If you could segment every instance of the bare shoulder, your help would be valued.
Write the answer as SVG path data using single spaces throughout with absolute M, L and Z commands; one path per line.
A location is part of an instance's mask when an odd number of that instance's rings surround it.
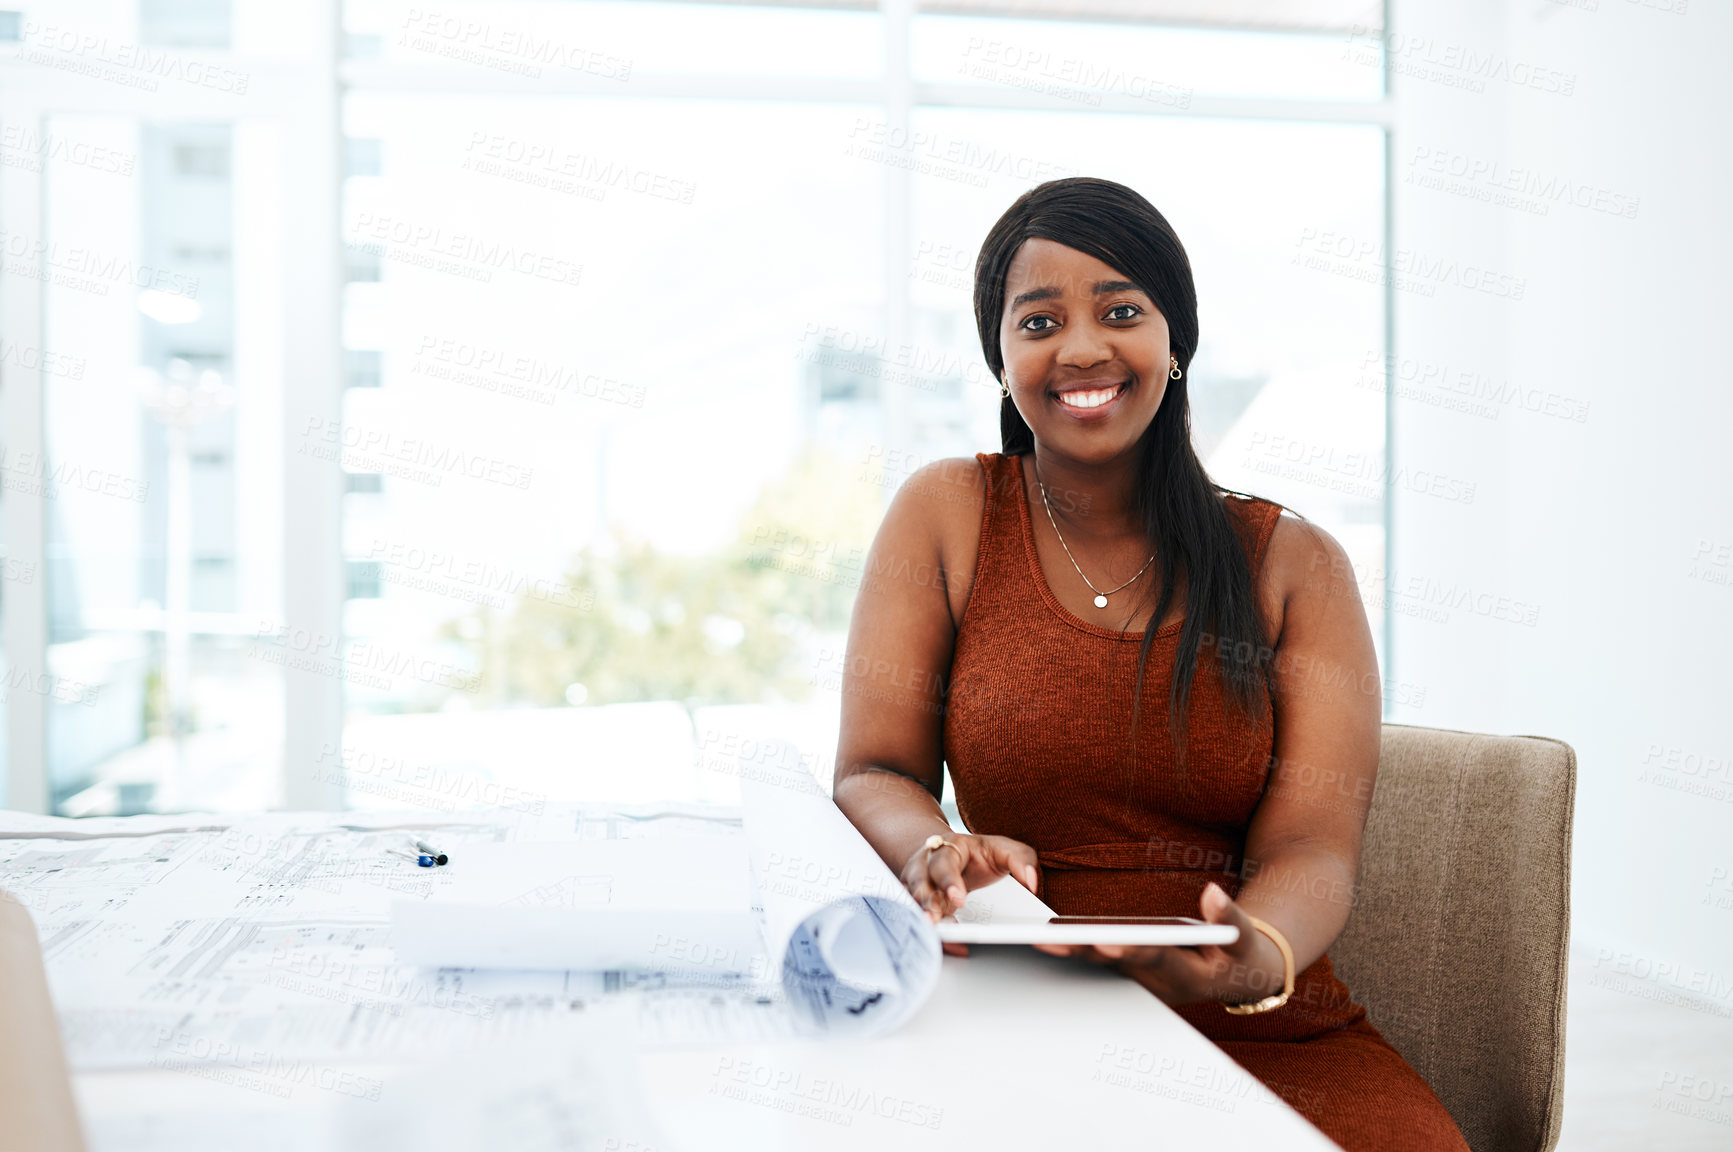
M 942 792 L 944 684 L 948 681 L 957 633 L 956 582 L 949 567 L 957 564 L 962 532 L 985 490 L 978 461 L 946 458 L 924 466 L 904 479 L 886 512 L 870 548 L 851 615 L 843 678 L 837 769 L 839 781 L 864 766 L 888 768 L 920 781 L 936 799 Z
M 1327 530 L 1284 509 L 1278 518 L 1268 544 L 1262 569 L 1260 592 L 1270 613 L 1273 633 L 1280 635 L 1286 622 L 1297 614 L 1313 617 L 1321 613 L 1332 615 L 1346 607 L 1364 620 L 1357 576 L 1345 549 Z
M 972 583 L 988 489 L 986 470 L 975 457 L 948 457 L 932 461 L 911 474 L 899 488 L 885 517 L 886 531 L 896 522 L 895 531 L 906 539 L 916 537 L 930 542 L 935 550 L 954 625 L 959 625 Z

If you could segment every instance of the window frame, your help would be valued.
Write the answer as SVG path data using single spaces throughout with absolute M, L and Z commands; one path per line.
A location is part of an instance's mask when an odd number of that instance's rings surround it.
M 875 103 L 883 109 L 887 132 L 908 132 L 916 109 L 1012 110 L 1374 126 L 1383 134 L 1383 322 L 1387 379 L 1395 348 L 1392 197 L 1396 101 L 1387 58 L 1378 100 L 1348 101 L 1195 95 L 1182 110 L 1107 92 L 1089 109 L 1034 90 L 915 81 L 910 71 L 917 0 L 879 0 L 885 71 L 878 80 L 634 74 L 630 86 L 575 71 L 533 80 L 452 65 L 343 58 L 342 0 L 318 0 L 301 11 L 326 53 L 286 63 L 197 48 L 198 57 L 253 78 L 244 96 L 187 88 L 145 93 L 28 62 L 17 45 L 0 46 L 0 114 L 43 132 L 53 116 L 83 113 L 158 119 L 275 121 L 283 133 L 285 203 L 294 205 L 284 240 L 284 325 L 299 337 L 285 342 L 283 357 L 284 577 L 283 623 L 341 639 L 347 568 L 342 550 L 344 480 L 340 472 L 295 451 L 294 429 L 341 418 L 346 362 L 340 339 L 344 268 L 340 211 L 347 150 L 341 127 L 343 98 L 351 90 L 401 94 L 430 91 L 637 99 L 767 100 L 806 103 Z M 342 680 L 285 665 L 282 803 L 287 809 L 339 809 L 345 801 L 336 774 L 314 769 L 343 739 L 345 705 Z M 8 692 L 0 805 L 45 814 L 52 800 L 47 768 L 47 695 L 21 690 Z M 905 168 L 887 164 L 883 170 L 884 333 L 893 346 L 905 342 L 913 321 L 905 271 L 913 257 L 913 175 Z M 46 574 L 36 580 L 11 582 L 0 601 L 0 650 L 8 670 L 48 671 Z M 0 438 L 12 453 L 40 453 L 45 446 L 43 372 L 12 363 L 0 374 Z M 12 234 L 44 236 L 49 211 L 42 174 L 0 165 L 0 228 Z M 0 499 L 0 533 L 11 556 L 44 559 L 45 498 L 39 486 L 33 494 L 9 490 Z M 0 293 L 0 334 L 42 346 L 45 290 L 22 283 Z M 911 416 L 898 388 L 883 396 L 888 437 L 905 439 Z M 1393 466 L 1383 476 L 1384 571 L 1393 555 Z M 1386 595 L 1378 624 L 1386 681 L 1393 677 L 1392 614 Z M 1394 408 L 1385 395 L 1385 463 L 1395 443 Z M 856 10 L 860 4 L 815 4 L 809 6 Z

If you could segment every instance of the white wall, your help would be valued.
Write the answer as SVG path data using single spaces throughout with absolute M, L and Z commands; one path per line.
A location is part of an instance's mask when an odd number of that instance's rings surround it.
M 1497 419 L 1441 409 L 1445 388 L 1395 398 L 1397 466 L 1432 467 L 1477 483 L 1472 504 L 1403 491 L 1395 504 L 1394 572 L 1539 606 L 1533 625 L 1455 609 L 1447 623 L 1397 613 L 1394 677 L 1426 687 L 1423 705 L 1397 708 L 1399 721 L 1494 732 L 1545 734 L 1569 741 L 1579 753 L 1572 933 L 1578 945 L 1613 948 L 1733 983 L 1733 906 L 1716 908 L 1713 896 L 1733 897 L 1733 746 L 1727 649 L 1733 640 L 1733 377 L 1725 332 L 1733 312 L 1733 148 L 1726 117 L 1733 108 L 1733 7 L 1708 0 L 1647 0 L 1481 0 L 1451 5 L 1393 0 L 1392 34 L 1411 66 L 1432 71 L 1395 77 L 1400 113 L 1394 148 L 1398 249 L 1489 268 L 1523 281 L 1521 300 L 1438 282 L 1434 293 L 1396 292 L 1398 353 L 1521 387 L 1530 403 L 1550 398 L 1559 415 L 1496 402 Z M 1504 165 L 1444 190 L 1405 182 L 1418 148 L 1452 168 Z M 1547 181 L 1565 181 L 1588 207 L 1548 197 Z M 1476 200 L 1514 182 L 1525 205 Z M 1486 79 L 1479 93 L 1440 80 Z

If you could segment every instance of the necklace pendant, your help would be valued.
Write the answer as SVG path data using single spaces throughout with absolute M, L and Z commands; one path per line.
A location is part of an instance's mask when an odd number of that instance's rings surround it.
M 1108 601 L 1105 595 L 1098 594 L 1094 598 L 1094 605 L 1099 609 L 1105 609 L 1108 605 Z

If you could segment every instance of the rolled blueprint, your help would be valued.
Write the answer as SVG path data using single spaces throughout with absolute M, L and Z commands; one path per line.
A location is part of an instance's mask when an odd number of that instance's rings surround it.
M 81 1152 L 84 1147 L 56 1016 L 48 990 L 37 933 L 28 909 L 8 891 L 0 888 L 0 1152 Z
M 899 1026 L 917 1010 L 938 982 L 941 949 L 937 931 L 906 889 L 821 788 L 790 745 L 773 742 L 738 760 L 743 817 L 753 876 L 763 911 L 766 951 L 793 1008 L 804 1024 L 816 1030 L 879 1034 Z

